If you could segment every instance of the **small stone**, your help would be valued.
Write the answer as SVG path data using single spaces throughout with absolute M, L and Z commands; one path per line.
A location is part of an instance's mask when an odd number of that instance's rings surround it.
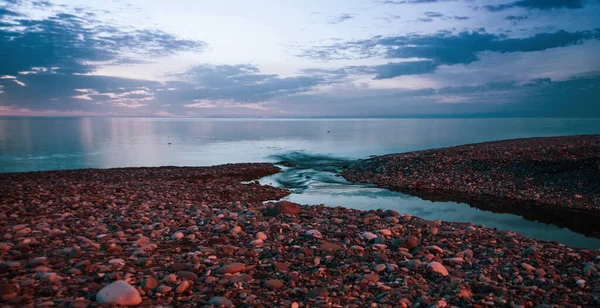
M 279 289 L 283 287 L 283 285 L 284 285 L 282 280 L 275 279 L 271 279 L 266 281 L 265 280 L 264 287 L 271 289 Z
M 190 285 L 188 281 L 186 280 L 185 280 L 179 284 L 175 290 L 176 293 L 180 294 L 184 292 L 188 289 Z
M 233 306 L 233 302 L 232 301 L 225 297 L 220 297 L 216 296 L 209 299 L 209 303 L 215 306 L 219 307 L 224 306 L 228 307 Z
M 440 274 L 444 276 L 446 276 L 449 274 L 447 270 L 441 263 L 434 261 L 432 262 L 430 262 L 427 266 L 428 269 L 432 271 Z
M 377 272 L 380 272 L 385 270 L 387 266 L 384 264 L 377 264 L 379 265 L 375 266 L 373 270 Z
M 533 272 L 535 271 L 535 267 L 532 266 L 526 263 L 521 263 L 521 267 L 529 272 Z
M 145 289 L 151 290 L 156 288 L 158 285 L 158 280 L 153 277 L 148 277 L 143 281 L 141 285 Z
M 35 267 L 48 265 L 49 263 L 48 259 L 45 257 L 39 257 L 32 259 L 27 265 L 27 267 Z
M 309 230 L 304 234 L 307 236 L 311 236 L 317 238 L 322 238 L 322 233 L 321 235 L 320 231 L 313 229 Z
M 43 282 L 47 282 L 54 283 L 60 280 L 60 278 L 56 273 L 52 272 L 39 272 L 36 276 L 38 280 L 39 280 Z
M 587 281 L 580 279 L 576 281 L 577 286 L 582 287 L 584 287 L 586 283 L 586 282 Z
M 179 240 L 183 238 L 185 236 L 182 232 L 178 231 L 174 233 L 173 233 L 171 237 L 173 241 L 174 240 Z
M 537 253 L 537 250 L 535 246 L 531 246 L 525 249 L 525 253 L 529 255 L 533 255 Z
M 321 250 L 332 251 L 338 251 L 344 249 L 340 245 L 328 242 L 323 242 L 320 248 Z
M 163 294 L 165 294 L 172 291 L 172 288 L 168 286 L 164 285 L 160 285 L 157 289 L 157 292 Z
M 363 232 L 360 236 L 368 241 L 373 240 L 377 238 L 377 235 L 374 234 L 370 232 Z
M 96 295 L 96 300 L 101 303 L 112 304 L 116 305 L 129 306 L 134 306 L 138 305 L 143 301 L 137 289 L 132 286 L 128 283 L 122 280 L 118 280 L 101 289 Z
M 261 240 L 265 240 L 267 239 L 267 235 L 266 234 L 262 232 L 258 232 L 255 236 L 255 238 Z
M 262 239 L 257 239 L 252 241 L 251 240 L 250 245 L 255 247 L 259 247 L 263 246 L 263 242 L 264 243 Z
M 246 266 L 245 264 L 241 263 L 233 263 L 224 266 L 216 270 L 216 273 L 222 274 L 229 273 L 231 274 L 241 272 L 245 270 Z
M 189 280 L 193 281 L 197 279 L 198 277 L 199 276 L 195 273 L 188 271 L 178 271 L 177 274 L 180 277 Z

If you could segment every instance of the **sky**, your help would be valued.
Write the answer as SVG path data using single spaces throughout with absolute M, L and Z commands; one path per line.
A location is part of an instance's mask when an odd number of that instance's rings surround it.
M 145 0 L 0 0 L 0 116 L 130 116 L 153 117 L 600 117 L 600 0 L 308 0 L 304 1 L 272 0 L 249 1 Z

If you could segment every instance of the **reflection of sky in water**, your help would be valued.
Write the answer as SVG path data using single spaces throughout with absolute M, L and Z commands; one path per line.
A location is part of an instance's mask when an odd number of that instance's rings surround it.
M 66 169 L 177 165 L 175 166 L 194 166 L 241 162 L 277 161 L 293 152 L 322 154 L 326 165 L 331 156 L 355 159 L 376 155 L 503 139 L 543 136 L 600 133 L 600 119 L 285 119 L 158 119 L 136 118 L 0 118 L 0 172 L 9 172 Z M 536 238 L 557 240 L 577 246 L 584 246 L 585 238 L 572 232 L 547 225 L 529 222 L 517 216 L 506 214 L 494 214 L 454 203 L 434 203 L 384 190 L 351 186 L 341 183 L 329 172 L 316 171 L 311 167 L 302 173 L 288 178 L 292 187 L 302 181 L 306 187 L 301 194 L 295 194 L 290 198 L 302 203 L 320 203 L 365 209 L 376 208 L 390 208 L 428 219 L 440 219 L 452 221 L 471 221 L 502 229 L 510 229 Z M 596 247 L 600 246 L 594 239 Z

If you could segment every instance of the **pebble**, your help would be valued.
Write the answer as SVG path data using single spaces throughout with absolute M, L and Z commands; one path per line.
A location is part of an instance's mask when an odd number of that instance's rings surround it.
M 225 297 L 221 297 L 218 296 L 210 298 L 209 303 L 218 307 L 224 306 L 227 307 L 233 306 L 233 302 L 229 299 Z
M 310 236 L 316 238 L 321 238 L 323 237 L 320 231 L 313 229 L 306 231 L 305 235 L 308 236 Z
M 274 208 L 275 212 L 279 214 L 283 214 L 298 215 L 301 211 L 301 207 L 299 204 L 290 202 L 288 201 L 280 201 L 276 203 Z
M 215 272 L 222 274 L 228 273 L 231 274 L 241 272 L 245 270 L 246 266 L 245 264 L 241 263 L 233 263 L 224 266 L 216 270 L 218 271 Z
M 256 232 L 255 238 L 259 240 L 263 240 L 263 241 L 267 239 L 267 235 L 263 232 L 258 232 L 257 234 Z
M 281 289 L 284 285 L 282 280 L 275 279 L 272 279 L 265 281 L 264 286 L 267 288 L 276 290 L 277 289 Z
M 175 292 L 179 294 L 183 293 L 184 292 L 189 288 L 190 284 L 187 280 L 184 280 L 176 287 Z
M 139 291 L 143 306 L 167 307 L 211 305 L 210 298 L 225 297 L 229 306 L 332 307 L 478 307 L 495 306 L 534 307 L 543 302 L 559 306 L 593 307 L 600 276 L 597 271 L 600 250 L 580 249 L 544 241 L 539 242 L 514 233 L 466 224 L 426 220 L 408 215 L 378 210 L 366 211 L 324 206 L 303 206 L 297 215 L 273 215 L 275 204 L 287 191 L 253 182 L 240 183 L 257 175 L 266 177 L 263 168 L 275 172 L 270 165 L 243 164 L 211 167 L 177 168 L 139 168 L 85 171 L 89 182 L 82 182 L 79 171 L 37 173 L 15 176 L 0 173 L 0 178 L 10 189 L 0 184 L 0 235 L 0 295 L 11 299 L 0 304 L 15 307 L 41 306 L 78 307 L 106 305 L 93 300 L 112 281 L 123 281 Z M 15 232 L 31 228 L 29 235 L 18 237 Z M 173 241 L 173 232 L 181 232 L 185 237 Z M 434 261 L 447 271 L 434 272 Z M 77 208 L 67 198 L 80 197 Z M 248 245 L 254 240 L 263 240 L 261 247 Z M 47 264 L 36 264 L 35 258 L 46 258 Z M 231 178 L 249 171 L 252 177 Z M 535 265 L 533 270 L 526 270 L 520 263 Z M 531 247 L 537 249 L 534 255 L 526 250 Z
M 361 234 L 361 237 L 367 240 L 368 241 L 373 240 L 377 238 L 377 235 L 374 234 L 370 232 L 365 232 Z
M 450 274 L 448 272 L 447 270 L 441 263 L 433 261 L 434 262 L 430 262 L 427 266 L 427 268 L 434 272 L 441 274 L 442 276 L 446 276 Z
M 96 295 L 96 300 L 101 303 L 118 305 L 125 306 L 135 306 L 139 305 L 143 301 L 137 289 L 132 286 L 126 282 L 122 280 L 118 280 L 101 289 Z
M 176 232 L 174 232 L 171 237 L 173 241 L 174 240 L 180 240 L 180 239 L 184 238 L 185 235 L 182 232 L 178 231 Z

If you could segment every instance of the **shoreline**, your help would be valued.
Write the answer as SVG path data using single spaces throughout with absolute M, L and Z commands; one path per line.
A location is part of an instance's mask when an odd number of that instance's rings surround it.
M 175 167 L 96 169 L 0 174 L 1 212 L 0 239 L 0 302 L 5 305 L 21 306 L 29 304 L 64 307 L 97 307 L 109 287 L 114 292 L 124 292 L 132 302 L 140 305 L 205 306 L 217 305 L 290 307 L 364 305 L 376 302 L 380 307 L 438 306 L 533 306 L 537 304 L 578 305 L 587 306 L 600 304 L 600 250 L 576 249 L 555 242 L 539 241 L 516 234 L 464 223 L 429 221 L 391 211 L 364 211 L 335 207 L 297 205 L 289 202 L 262 202 L 279 199 L 290 192 L 286 190 L 258 184 L 256 178 L 278 172 L 279 168 L 269 164 L 231 164 L 209 167 Z
M 516 214 L 526 218 L 565 227 L 588 236 L 600 237 L 596 223 L 600 217 L 600 167 L 600 135 L 573 136 L 517 139 L 462 145 L 453 147 L 379 156 L 360 161 L 342 172 L 343 177 L 354 183 L 367 183 L 434 201 L 450 201 L 466 203 L 474 207 L 495 212 Z

